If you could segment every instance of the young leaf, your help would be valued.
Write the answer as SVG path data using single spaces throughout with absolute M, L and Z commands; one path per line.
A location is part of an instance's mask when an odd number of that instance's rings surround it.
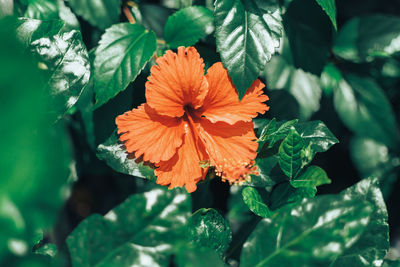
M 243 200 L 250 210 L 257 215 L 266 218 L 270 216 L 271 212 L 267 205 L 264 203 L 260 195 L 256 189 L 252 187 L 245 187 L 242 192 Z
M 334 91 L 334 105 L 339 116 L 347 127 L 360 136 L 369 137 L 389 146 L 394 147 L 399 143 L 399 133 L 392 108 L 390 103 L 382 89 L 373 80 L 355 75 L 347 75 L 344 80 L 340 81 L 339 86 Z
M 335 29 L 337 30 L 336 13 L 336 9 L 335 0 L 316 0 L 317 2 L 325 12 L 326 12 L 330 19 Z
M 377 266 L 384 261 L 383 260 L 386 255 L 389 248 L 389 236 L 388 215 L 385 204 L 377 179 L 370 178 L 361 181 L 353 187 L 347 189 L 342 193 L 352 199 L 356 199 L 359 201 L 367 201 L 373 208 L 372 214 L 366 229 L 358 240 L 340 256 L 335 261 L 331 266 Z
M 290 181 L 291 185 L 296 188 L 305 187 L 316 187 L 324 184 L 328 184 L 332 182 L 331 181 L 328 177 L 325 171 L 321 168 L 317 166 L 309 166 L 306 170 L 293 180 Z
M 283 172 L 290 178 L 295 178 L 298 172 L 301 168 L 303 163 L 302 155 L 302 151 L 305 145 L 303 140 L 301 136 L 297 132 L 293 127 L 289 133 L 287 137 L 283 140 L 279 148 L 279 164 Z
M 204 208 L 196 211 L 192 216 L 189 221 L 188 227 L 189 239 L 193 241 L 194 245 L 201 247 L 206 247 L 211 249 L 217 252 L 221 257 L 225 251 L 228 247 L 232 239 L 232 232 L 228 223 L 216 210 L 212 209 L 204 209 Z
M 238 0 L 227 1 L 221 0 L 215 1 L 215 11 L 214 11 L 216 30 L 216 44 L 223 63 L 227 69 L 239 93 L 239 98 L 242 98 L 246 91 L 264 68 L 267 62 L 280 44 L 280 39 L 282 36 L 282 26 L 278 2 L 255 0 L 248 1 Z
M 358 62 L 372 61 L 377 57 L 388 57 L 400 51 L 400 46 L 397 44 L 400 37 L 400 18 L 398 17 L 387 15 L 374 15 L 353 18 L 346 23 L 339 32 L 334 43 L 333 52 L 338 56 L 351 61 Z
M 327 151 L 330 147 L 339 142 L 339 141 L 322 121 L 316 120 L 317 121 L 302 122 L 297 124 L 295 127 L 298 132 L 304 141 L 305 145 L 306 146 L 311 148 L 312 157 L 314 157 L 317 152 L 323 152 Z
M 105 29 L 113 24 L 118 22 L 120 13 L 121 5 L 121 0 L 68 0 L 69 5 L 70 5 L 75 13 L 81 16 L 91 24 L 100 28 L 101 29 Z
M 150 60 L 157 47 L 155 34 L 151 31 L 146 30 L 143 26 L 135 24 L 121 23 L 112 26 L 103 34 L 98 47 L 95 52 L 94 69 L 94 75 L 95 79 L 94 88 L 96 95 L 96 108 L 105 103 L 127 87 L 136 77 L 144 67 L 146 63 Z
M 192 6 L 180 10 L 175 13 L 169 17 L 165 25 L 164 32 L 164 38 L 168 45 L 172 48 L 176 48 L 180 46 L 191 46 L 195 44 L 199 39 L 204 37 L 210 34 L 214 31 L 213 18 L 213 14 L 209 9 L 199 6 Z
M 104 217 L 97 214 L 92 215 L 79 224 L 66 240 L 71 256 L 72 266 L 142 266 L 150 264 L 152 266 L 168 266 L 168 259 L 172 251 L 173 246 L 180 240 L 184 238 L 182 228 L 186 225 L 191 209 L 190 196 L 180 190 L 166 190 L 156 189 L 145 193 L 133 195 L 118 206 L 107 213 Z
M 137 163 L 134 158 L 130 159 L 128 154 L 122 143 L 120 143 L 117 134 L 114 132 L 104 143 L 99 145 L 97 149 L 97 156 L 100 160 L 104 160 L 107 164 L 109 166 L 116 171 L 122 173 L 155 181 L 156 178 L 154 174 L 154 170 L 148 166 L 143 165 L 143 162 Z
M 373 210 L 369 201 L 372 197 L 368 195 L 366 201 L 364 193 L 358 190 L 354 192 L 345 191 L 338 195 L 331 195 L 321 196 L 314 199 L 305 199 L 299 204 L 295 206 L 288 206 L 277 210 L 272 219 L 263 219 L 258 225 L 244 245 L 241 255 L 241 266 L 327 266 L 345 251 L 357 242 L 366 230 L 371 220 Z

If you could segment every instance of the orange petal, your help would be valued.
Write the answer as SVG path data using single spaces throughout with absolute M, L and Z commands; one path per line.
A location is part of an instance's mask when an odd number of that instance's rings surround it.
M 146 104 L 143 104 L 136 109 L 126 112 L 116 118 L 116 122 L 118 129 L 118 134 L 124 133 L 120 137 L 120 141 L 126 141 L 125 145 L 129 153 L 135 152 L 135 157 L 138 158 L 143 155 L 143 160 L 157 163 L 163 160 L 168 160 L 176 153 L 176 149 L 183 144 L 183 136 L 185 132 L 184 125 L 182 119 L 158 115 L 155 111 Z
M 171 50 L 167 51 L 165 55 L 157 59 L 157 64 L 151 68 L 151 75 L 146 83 L 146 99 L 148 104 L 160 114 L 174 117 L 179 117 L 183 115 L 185 105 L 191 105 L 194 109 L 198 108 L 203 104 L 204 98 L 207 92 L 207 81 L 204 76 L 204 63 L 197 51 L 194 47 L 185 48 L 180 46 L 177 53 L 172 52 Z
M 222 176 L 222 178 L 235 183 L 247 179 L 254 170 L 253 165 L 258 145 L 253 128 L 254 126 L 252 122 L 247 122 L 239 121 L 233 125 L 223 122 L 212 123 L 206 119 L 201 119 L 201 127 L 199 127 L 199 133 L 200 137 L 204 143 L 212 165 L 215 166 L 216 173 Z
M 200 162 L 207 158 L 203 145 L 199 140 L 195 140 L 193 133 L 189 130 L 189 126 L 187 125 L 187 129 L 182 146 L 179 148 L 177 153 L 169 160 L 160 162 L 157 169 L 155 170 L 155 174 L 157 177 L 157 183 L 163 185 L 169 185 L 170 188 L 185 186 L 189 193 L 193 192 L 197 189 L 196 183 L 204 177 L 207 170 L 200 166 Z
M 263 92 L 264 84 L 259 80 L 254 81 L 250 88 L 249 88 L 240 102 L 238 99 L 238 93 L 229 76 L 227 71 L 219 61 L 209 68 L 206 76 L 209 86 L 208 94 L 206 96 L 202 110 L 202 115 L 209 119 L 212 122 L 224 121 L 232 125 L 239 121 L 244 121 L 249 122 L 252 118 L 256 117 L 258 113 L 262 114 L 270 108 L 267 105 L 263 103 L 269 99 Z

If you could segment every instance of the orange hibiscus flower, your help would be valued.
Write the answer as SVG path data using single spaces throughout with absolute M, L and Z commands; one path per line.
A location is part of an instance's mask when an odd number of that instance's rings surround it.
M 264 102 L 269 99 L 263 92 L 264 84 L 258 80 L 254 81 L 240 102 L 236 89 L 221 62 L 216 63 L 208 69 L 204 76 L 204 62 L 194 47 L 187 48 L 179 47 L 177 53 L 168 50 L 165 55 L 157 59 L 157 64 L 151 68 L 151 73 L 146 84 L 146 103 L 117 117 L 116 122 L 121 141 L 125 142 L 127 152 L 134 153 L 136 158 L 142 157 L 144 161 L 154 163 L 158 184 L 167 185 L 171 188 L 185 186 L 188 192 L 196 191 L 196 183 L 205 178 L 208 168 L 201 167 L 206 161 L 208 166 L 214 166 L 217 175 L 231 183 L 235 183 L 245 180 L 255 171 L 254 162 L 258 145 L 253 128 L 252 118 L 256 117 L 258 113 L 263 113 L 270 108 Z

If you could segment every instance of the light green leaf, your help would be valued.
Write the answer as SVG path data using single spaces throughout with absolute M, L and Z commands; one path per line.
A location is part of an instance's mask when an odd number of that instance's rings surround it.
M 31 251 L 36 231 L 40 229 L 46 229 L 52 226 L 56 219 L 68 191 L 66 184 L 69 175 L 70 149 L 65 129 L 60 123 L 54 124 L 47 115 L 48 109 L 49 95 L 42 91 L 44 85 L 43 78 L 37 67 L 37 62 L 28 54 L 23 54 L 24 48 L 22 44 L 16 40 L 16 33 L 13 26 L 19 23 L 11 17 L 0 21 L 0 70 L 0 98 L 3 102 L 0 106 L 0 130 L 1 134 L 0 145 L 0 257 L 0 265 L 7 266 L 3 261 L 7 255 L 25 256 Z
M 279 47 L 282 34 L 282 27 L 279 7 L 277 2 L 273 1 L 249 0 L 250 1 L 236 0 L 228 1 L 218 0 L 215 3 L 214 17 L 215 15 L 216 34 L 215 32 L 217 49 L 220 53 L 223 64 L 227 69 L 239 93 L 239 98 L 242 98 L 246 91 L 264 68 L 267 62 L 275 52 L 277 47 Z
M 316 187 L 324 184 L 328 184 L 332 182 L 331 181 L 328 177 L 325 171 L 321 168 L 317 166 L 309 166 L 304 172 L 299 174 L 299 176 L 295 179 L 290 181 L 291 185 L 296 188 L 303 187 Z
M 100 160 L 104 160 L 111 168 L 118 172 L 138 177 L 149 179 L 155 181 L 156 178 L 154 174 L 154 170 L 148 166 L 143 165 L 143 162 L 137 163 L 136 162 L 134 157 L 131 158 L 127 152 L 123 144 L 119 140 L 118 136 L 115 131 L 104 143 L 99 145 L 97 149 L 97 156 Z
M 30 0 L 24 15 L 24 17 L 35 19 L 44 20 L 58 19 L 59 18 L 58 13 L 58 7 L 57 2 L 48 0 Z
M 101 29 L 105 29 L 113 24 L 118 22 L 121 8 L 121 0 L 68 0 L 69 5 L 70 5 L 75 13 L 81 16 L 91 24 L 100 28 Z
M 292 128 L 286 138 L 282 142 L 279 148 L 279 164 L 283 172 L 290 178 L 295 178 L 302 166 L 303 161 L 302 156 L 302 151 L 305 145 L 303 140 L 301 136 L 297 132 L 294 128 Z
M 335 29 L 337 30 L 336 13 L 336 7 L 335 0 L 316 0 L 317 2 L 325 12 L 326 12 L 330 19 Z
M 271 212 L 268 207 L 263 201 L 260 195 L 256 189 L 251 187 L 245 187 L 242 192 L 243 200 L 250 210 L 257 215 L 266 218 L 270 216 Z
M 343 122 L 350 130 L 361 136 L 372 138 L 379 142 L 383 143 L 389 146 L 396 146 L 399 141 L 399 133 L 391 105 L 385 94 L 378 84 L 372 80 L 367 78 L 354 75 L 347 75 L 345 79 L 341 80 L 338 87 L 334 91 L 334 104 L 335 108 Z
M 71 254 L 72 266 L 88 266 L 169 266 L 168 259 L 173 250 L 173 246 L 184 237 L 182 229 L 186 225 L 191 209 L 191 203 L 189 195 L 180 190 L 156 189 L 145 193 L 133 195 L 118 206 L 107 213 L 104 217 L 97 214 L 92 215 L 79 224 L 66 240 Z
M 14 12 L 14 5 L 13 0 L 0 0 L 0 19 L 7 16 L 12 16 Z
M 165 25 L 164 32 L 164 38 L 168 45 L 172 48 L 176 48 L 180 46 L 191 46 L 195 44 L 199 39 L 211 34 L 214 30 L 213 20 L 214 20 L 212 12 L 206 8 L 199 6 L 192 6 L 180 10 L 175 13 L 169 17 Z
M 153 55 L 157 47 L 155 34 L 151 31 L 146 30 L 143 26 L 135 24 L 121 23 L 112 26 L 103 34 L 98 47 L 95 52 L 94 69 L 94 88 L 96 95 L 96 108 L 105 103 L 122 91 L 133 81 Z
M 212 209 L 204 209 L 204 208 L 196 211 L 192 216 L 189 221 L 188 228 L 189 239 L 192 240 L 193 244 L 200 247 L 206 247 L 211 249 L 217 252 L 221 257 L 225 251 L 228 247 L 232 239 L 232 232 L 228 223 L 216 210 Z
M 263 219 L 257 226 L 244 245 L 241 255 L 241 266 L 245 267 L 278 266 L 327 266 L 345 251 L 357 242 L 366 230 L 370 222 L 372 222 L 371 215 L 373 210 L 369 201 L 365 199 L 364 192 L 357 191 L 354 192 L 345 191 L 341 194 L 320 196 L 314 199 L 304 199 L 300 204 L 293 206 L 287 206 L 277 210 L 272 219 Z
M 377 15 L 377 14 L 353 18 L 346 23 L 340 30 L 334 43 L 333 52 L 339 57 L 356 62 L 366 62 L 374 60 L 377 57 L 388 57 L 400 51 L 400 18 L 389 15 Z
M 368 202 L 373 208 L 372 214 L 366 229 L 358 240 L 339 257 L 336 260 L 331 266 L 380 266 L 389 248 L 389 236 L 388 215 L 383 197 L 379 187 L 378 180 L 369 178 L 362 181 L 341 193 L 352 199 Z

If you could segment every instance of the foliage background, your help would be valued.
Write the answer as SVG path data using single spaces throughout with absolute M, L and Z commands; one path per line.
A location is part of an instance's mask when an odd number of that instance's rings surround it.
M 0 262 L 0 266 L 69 265 L 79 266 L 132 264 L 144 254 L 151 263 L 162 265 L 194 266 L 206 258 L 214 265 L 225 263 L 246 266 L 283 264 L 311 266 L 323 263 L 340 266 L 380 266 L 398 263 L 383 259 L 387 249 L 385 209 L 378 189 L 378 182 L 387 208 L 391 253 L 386 257 L 394 260 L 400 253 L 399 169 L 400 61 L 400 1 L 354 0 L 217 1 L 183 0 L 148 1 L 88 0 L 20 0 L 16 1 L 2 0 L 0 4 L 0 71 L 1 91 Z M 258 77 L 266 82 L 271 110 L 254 122 L 259 134 L 264 130 L 266 143 L 277 136 L 277 146 L 260 151 L 261 160 L 278 154 L 277 147 L 289 135 L 295 138 L 310 121 L 321 120 L 329 129 L 313 127 L 312 135 L 322 131 L 328 136 L 322 142 L 335 143 L 330 131 L 340 141 L 329 149 L 307 150 L 306 144 L 298 149 L 303 152 L 312 151 L 312 165 L 321 167 L 332 182 L 328 184 L 319 183 L 317 197 L 309 200 L 316 214 L 307 214 L 288 192 L 277 187 L 283 180 L 295 180 L 282 168 L 277 176 L 272 170 L 243 189 L 212 179 L 200 185 L 191 197 L 181 191 L 164 191 L 154 184 L 152 171 L 127 159 L 115 136 L 114 117 L 144 102 L 144 84 L 154 61 L 153 52 L 160 56 L 167 50 L 181 46 L 195 45 L 208 66 L 222 60 L 242 96 L 251 81 Z M 342 214 L 324 229 L 295 244 L 293 250 L 269 251 L 265 249 L 276 245 L 262 240 L 276 240 L 274 229 L 287 226 L 295 236 L 312 228 L 312 221 L 337 208 Z M 152 208 L 146 208 L 151 198 L 142 193 L 152 191 L 158 203 Z M 297 209 L 302 215 L 298 221 L 282 216 Z M 188 227 L 189 242 L 180 232 L 179 227 Z M 365 265 L 353 258 L 359 255 L 368 255 Z M 287 130 L 278 132 L 282 121 L 289 121 Z M 172 207 L 175 211 L 162 218 L 157 216 Z M 237 10 L 233 20 L 226 21 L 231 9 Z M 340 244 L 338 251 L 329 248 L 330 241 Z M 260 160 L 258 164 L 267 170 L 270 163 Z M 347 188 L 367 177 L 378 178 L 365 180 L 351 189 Z M 248 239 L 249 249 L 242 253 L 242 245 Z M 348 229 L 340 241 L 338 229 Z M 156 227 L 172 229 L 169 236 Z M 135 26 L 127 23 L 130 15 L 135 19 Z M 248 34 L 247 44 L 239 37 Z M 304 191 L 299 198 L 313 195 Z M 278 125 L 268 124 L 274 117 Z M 107 254 L 116 245 L 119 250 Z M 97 253 L 85 255 L 91 248 Z M 134 244 L 130 251 L 125 243 Z M 353 221 L 360 227 L 349 227 Z M 278 214 L 273 211 L 283 205 Z M 326 245 L 327 250 L 315 250 Z M 297 255 L 298 250 L 307 252 Z

